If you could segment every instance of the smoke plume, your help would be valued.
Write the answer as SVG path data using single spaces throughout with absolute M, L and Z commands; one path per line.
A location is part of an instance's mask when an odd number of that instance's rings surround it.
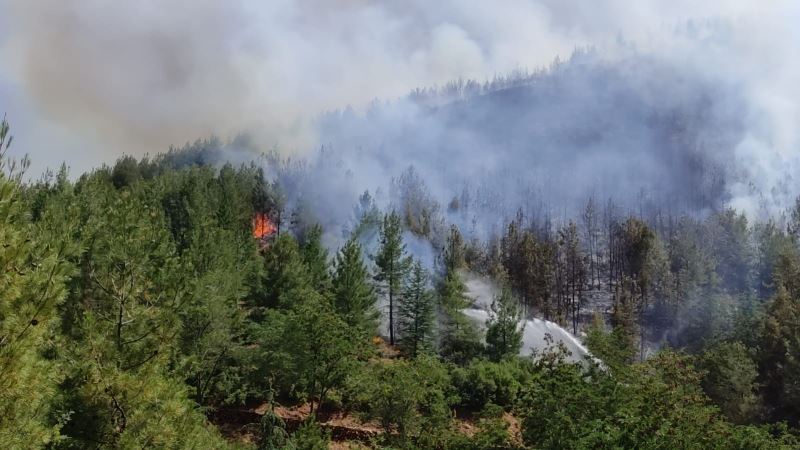
M 388 187 L 386 181 L 413 165 L 443 209 L 454 195 L 503 199 L 508 205 L 549 197 L 548 211 L 589 193 L 633 197 L 642 190 L 700 209 L 727 203 L 754 213 L 779 210 L 798 192 L 791 175 L 798 166 L 797 124 L 800 118 L 800 37 L 797 29 L 800 7 L 790 1 L 663 2 L 518 0 L 503 2 L 454 1 L 282 0 L 269 2 L 215 1 L 70 2 L 6 0 L 0 22 L 1 53 L 6 70 L 0 75 L 0 101 L 15 127 L 17 153 L 30 153 L 38 169 L 66 160 L 78 171 L 110 161 L 123 153 L 143 155 L 214 133 L 228 139 L 246 132 L 260 150 L 276 148 L 285 155 L 304 155 L 326 144 L 348 165 L 350 179 L 329 181 L 349 206 L 363 188 Z M 448 81 L 476 79 L 481 85 L 499 76 L 548 68 L 556 58 L 565 61 L 538 77 L 511 77 L 524 83 L 498 84 L 475 95 L 456 90 L 407 97 L 415 87 L 445 86 Z M 482 179 L 501 180 L 490 191 L 475 192 Z M 575 48 L 583 49 L 583 59 L 570 58 Z M 708 198 L 689 198 L 697 188 Z M 341 108 L 343 112 L 317 116 Z

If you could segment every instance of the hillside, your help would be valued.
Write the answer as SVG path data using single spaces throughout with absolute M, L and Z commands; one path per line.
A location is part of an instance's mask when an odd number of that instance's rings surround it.
M 792 448 L 798 444 L 796 394 L 799 291 L 795 282 L 800 259 L 796 210 L 785 223 L 752 221 L 728 208 L 707 215 L 667 216 L 655 223 L 588 201 L 577 221 L 538 222 L 520 212 L 494 234 L 468 239 L 419 184 L 423 178 L 406 178 L 385 210 L 363 195 L 340 245 L 329 249 L 324 236 L 341 236 L 342 230 L 325 230 L 313 219 L 322 216 L 292 190 L 299 184 L 267 162 L 233 165 L 184 164 L 211 142 L 148 159 L 125 158 L 70 181 L 65 171 L 27 183 L 7 164 L 0 183 L 0 233 L 4 236 L 0 352 L 4 374 L 0 390 L 0 439 L 9 449 L 36 445 L 49 448 L 321 448 L 359 444 L 379 448 L 562 448 L 567 447 L 688 448 L 699 444 L 725 448 Z M 549 320 L 577 333 L 594 358 L 577 359 L 557 336 L 530 334 L 533 328 Z M 532 356 L 527 353 L 530 338 L 537 340 Z M 478 307 L 486 323 L 473 321 Z M 648 341 L 665 347 L 656 353 Z

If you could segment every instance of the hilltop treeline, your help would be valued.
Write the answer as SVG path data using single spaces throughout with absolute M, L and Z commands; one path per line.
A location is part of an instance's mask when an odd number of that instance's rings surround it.
M 330 253 L 322 243 L 324 230 L 296 205 L 287 207 L 287 185 L 260 166 L 186 164 L 180 150 L 152 159 L 125 158 L 71 181 L 64 169 L 37 182 L 24 182 L 5 160 L 0 181 L 0 265 L 0 442 L 4 448 L 326 448 L 331 435 L 315 419 L 331 411 L 345 411 L 382 430 L 364 445 L 383 448 L 470 449 L 561 448 L 796 448 L 800 396 L 800 315 L 798 213 L 784 227 L 771 222 L 752 224 L 735 211 L 721 211 L 705 219 L 681 218 L 657 224 L 612 213 L 615 209 L 588 202 L 582 219 L 547 227 L 520 215 L 489 240 L 465 239 L 457 226 L 434 225 L 421 196 L 409 196 L 383 212 L 365 194 L 357 210 L 357 220 L 340 247 Z M 603 363 L 570 364 L 558 345 L 532 357 L 519 357 L 523 308 L 586 333 L 586 344 Z M 460 312 L 470 304 L 463 276 L 465 269 L 491 276 L 500 287 L 485 334 Z M 224 411 L 267 404 L 251 442 L 224 435 Z M 426 267 L 406 245 L 407 232 L 435 242 L 436 264 Z M 279 415 L 276 407 L 306 404 L 310 413 L 305 425 L 293 430 Z M 599 310 L 590 325 L 583 318 L 590 293 L 605 292 L 612 304 L 607 314 Z M 274 221 L 278 232 L 265 239 L 253 238 L 253 219 L 258 213 Z M 668 347 L 643 359 L 651 341 Z M 387 324 L 387 344 L 375 338 L 381 322 Z M 466 413 L 474 426 L 469 434 L 460 426 Z M 6 124 L 0 140 L 9 142 Z

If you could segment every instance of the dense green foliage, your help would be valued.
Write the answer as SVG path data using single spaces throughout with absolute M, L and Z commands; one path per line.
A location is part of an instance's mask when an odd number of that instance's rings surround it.
M 467 294 L 467 290 L 462 273 L 466 266 L 464 254 L 465 250 L 461 235 L 457 227 L 453 226 L 450 230 L 442 254 L 444 273 L 439 285 L 440 347 L 440 354 L 447 360 L 461 364 L 465 364 L 472 359 L 481 355 L 483 351 L 483 343 L 474 323 L 465 316 L 463 309 L 470 306 L 471 300 Z
M 380 284 L 388 299 L 388 324 L 390 345 L 394 345 L 396 324 L 395 319 L 395 302 L 402 289 L 402 284 L 410 267 L 411 260 L 406 254 L 406 249 L 402 239 L 402 226 L 399 215 L 394 211 L 384 216 L 380 231 L 380 249 L 375 258 L 376 265 L 378 269 L 375 278 Z
M 682 218 L 663 228 L 642 219 L 608 216 L 601 225 L 593 202 L 583 216 L 584 231 L 572 221 L 550 233 L 518 216 L 490 241 L 465 243 L 457 227 L 442 227 L 438 209 L 413 170 L 404 176 L 400 212 L 381 215 L 367 192 L 357 210 L 358 225 L 329 259 L 323 227 L 298 212 L 286 228 L 284 187 L 255 165 L 213 167 L 189 162 L 211 141 L 151 159 L 121 158 L 113 168 L 103 167 L 71 181 L 64 170 L 28 184 L 5 164 L 0 179 L 0 442 L 2 448 L 230 448 L 250 445 L 227 432 L 224 413 L 264 406 L 252 445 L 261 448 L 323 449 L 333 437 L 324 421 L 331 412 L 347 412 L 380 428 L 365 444 L 377 448 L 463 449 L 579 448 L 797 448 L 800 413 L 800 206 L 788 215 L 787 225 L 753 224 L 731 209 L 711 214 L 706 219 Z M 585 343 L 598 359 L 571 364 L 558 344 L 532 357 L 521 356 L 523 311 L 532 311 L 586 334 Z M 466 281 L 473 271 L 502 285 L 484 332 L 462 312 L 472 303 Z M 413 264 L 404 242 L 405 233 L 414 233 L 438 245 L 437 265 Z M 608 315 L 596 311 L 591 325 L 581 319 L 588 291 L 610 298 Z M 276 406 L 303 406 L 309 412 L 305 422 L 291 424 L 278 415 Z M 253 238 L 253 218 L 260 213 L 282 231 L 260 239 Z M 378 338 L 381 323 L 388 324 L 389 346 Z M 0 149 L 8 148 L 8 127 L 2 124 Z M 657 333 L 666 349 L 647 348 Z
M 349 239 L 335 257 L 332 290 L 334 305 L 339 313 L 349 325 L 369 335 L 377 329 L 379 316 L 375 304 L 377 300 L 373 286 L 368 282 L 369 276 L 368 269 L 363 260 L 362 249 L 357 240 Z
M 408 278 L 407 285 L 400 302 L 398 309 L 398 329 L 400 337 L 399 343 L 402 349 L 411 357 L 415 357 L 431 349 L 432 345 L 434 326 L 434 319 L 433 315 L 434 309 L 433 296 L 428 286 L 428 276 L 420 262 L 416 261 L 412 265 Z
M 74 269 L 62 261 L 65 255 L 76 250 L 62 235 L 49 235 L 27 219 L 18 181 L 12 174 L 2 173 L 0 178 L 0 263 L 2 270 L 0 277 L 0 441 L 8 447 L 23 447 L 29 445 L 40 447 L 57 440 L 59 428 L 66 418 L 57 412 L 54 401 L 58 394 L 57 385 L 64 379 L 60 362 L 47 354 L 55 351 L 59 318 L 57 308 L 67 295 L 66 281 L 74 274 Z M 0 151 L 4 152 L 10 142 L 7 125 L 4 120 L 0 126 Z M 6 165 L 0 165 L 0 169 L 6 170 Z
M 494 300 L 491 306 L 492 314 L 488 323 L 486 332 L 487 352 L 493 359 L 498 360 L 510 357 L 517 357 L 523 345 L 522 339 L 524 331 L 520 325 L 521 317 L 521 309 L 508 288 L 504 287 L 501 292 Z
M 749 426 L 735 427 L 720 417 L 718 409 L 710 404 L 699 386 L 700 376 L 686 356 L 665 352 L 644 363 L 611 375 L 595 369 L 588 372 L 577 366 L 546 359 L 541 360 L 534 371 L 535 379 L 522 402 L 525 413 L 523 424 L 523 438 L 526 443 L 537 448 L 791 448 L 800 442 L 796 438 L 768 428 Z M 773 431 L 781 435 L 774 438 Z

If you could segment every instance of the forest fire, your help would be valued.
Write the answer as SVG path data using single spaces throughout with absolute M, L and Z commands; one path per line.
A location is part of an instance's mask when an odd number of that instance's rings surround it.
M 262 213 L 257 213 L 253 220 L 253 236 L 258 239 L 265 239 L 273 235 L 277 230 L 277 228 L 273 222 L 268 218 L 266 214 Z

